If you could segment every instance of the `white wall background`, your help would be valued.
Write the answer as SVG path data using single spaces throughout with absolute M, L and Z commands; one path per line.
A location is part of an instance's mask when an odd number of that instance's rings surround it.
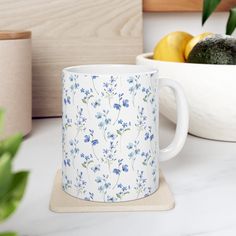
M 166 34 L 173 31 L 185 31 L 191 34 L 196 35 L 206 31 L 216 33 L 225 33 L 225 29 L 228 17 L 228 13 L 214 13 L 208 20 L 202 28 L 201 23 L 201 13 L 144 13 L 144 52 L 152 51 L 158 41 Z M 234 37 L 236 34 L 234 31 Z

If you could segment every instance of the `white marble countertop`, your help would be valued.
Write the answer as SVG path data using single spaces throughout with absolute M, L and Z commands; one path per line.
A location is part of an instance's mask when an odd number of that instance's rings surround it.
M 48 210 L 49 202 L 54 176 L 61 163 L 61 139 L 60 118 L 57 119 L 38 119 L 33 121 L 33 132 L 25 141 L 15 161 L 15 169 L 29 169 L 31 173 L 26 194 L 17 212 L 6 222 L 0 226 L 0 231 L 9 230 L 18 231 L 20 235 L 35 236 L 88 236 L 123 235 L 188 236 L 192 235 L 209 236 L 236 236 L 236 143 L 231 143 L 211 141 L 189 136 L 184 149 L 176 158 L 160 165 L 174 195 L 177 204 L 173 210 L 162 212 L 90 213 L 57 214 Z M 162 117 L 160 136 L 162 146 L 168 144 L 173 136 L 174 130 L 174 125 Z

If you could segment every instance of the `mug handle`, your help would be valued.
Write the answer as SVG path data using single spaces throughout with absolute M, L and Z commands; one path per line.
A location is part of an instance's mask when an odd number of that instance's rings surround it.
M 167 87 L 171 88 L 174 93 L 176 100 L 177 111 L 177 115 L 176 130 L 175 135 L 171 143 L 165 148 L 160 150 L 159 159 L 161 161 L 165 161 L 170 159 L 177 155 L 181 150 L 183 147 L 186 140 L 188 131 L 189 123 L 189 116 L 187 100 L 186 99 L 182 88 L 178 83 L 173 80 L 169 79 L 159 79 L 159 89 L 164 88 L 162 87 Z

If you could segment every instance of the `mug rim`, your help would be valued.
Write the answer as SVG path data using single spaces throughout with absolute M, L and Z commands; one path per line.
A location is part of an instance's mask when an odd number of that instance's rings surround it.
M 111 75 L 136 75 L 149 74 L 158 73 L 158 69 L 152 66 L 146 65 L 125 64 L 87 64 L 89 65 L 84 65 L 72 66 L 64 68 L 62 71 L 68 73 L 77 74 L 98 76 Z M 121 71 L 124 70 L 126 71 Z

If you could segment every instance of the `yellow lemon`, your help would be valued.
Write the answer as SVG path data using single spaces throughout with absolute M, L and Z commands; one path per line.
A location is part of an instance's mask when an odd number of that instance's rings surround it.
M 154 54 L 153 59 L 158 60 L 164 61 L 181 62 L 185 62 L 185 58 L 184 54 L 185 52 L 185 48 L 187 44 L 193 37 L 193 36 L 185 32 L 177 31 L 178 32 L 174 32 L 170 33 L 161 39 L 157 44 L 154 50 Z
M 185 59 L 187 60 L 190 53 L 195 45 L 201 40 L 207 37 L 208 36 L 213 35 L 212 33 L 206 32 L 204 33 L 203 33 L 192 38 L 187 44 L 185 50 Z

